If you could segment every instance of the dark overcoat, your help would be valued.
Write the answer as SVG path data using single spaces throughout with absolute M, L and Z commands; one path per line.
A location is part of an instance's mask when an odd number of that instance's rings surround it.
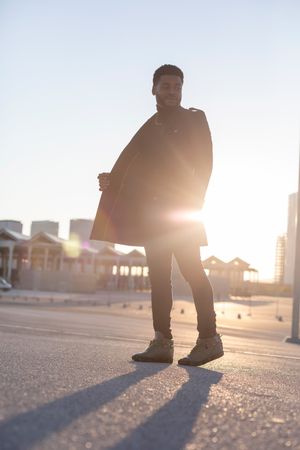
M 201 222 L 193 220 L 189 212 L 201 209 L 212 169 L 212 145 L 210 132 L 204 112 L 193 108 L 187 109 L 180 106 L 167 115 L 156 113 L 141 127 L 120 155 L 111 171 L 109 188 L 102 192 L 90 239 L 129 245 L 144 246 L 153 239 L 192 239 L 197 245 L 207 245 L 205 232 Z

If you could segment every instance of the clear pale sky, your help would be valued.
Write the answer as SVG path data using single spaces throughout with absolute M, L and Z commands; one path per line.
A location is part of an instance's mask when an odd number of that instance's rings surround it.
M 300 0 L 273 1 L 269 0 L 168 1 L 82 1 L 54 0 L 50 2 L 1 0 L 0 9 L 0 219 L 14 219 L 23 221 L 23 233 L 29 234 L 31 220 L 59 220 L 61 237 L 68 237 L 69 218 L 94 218 L 100 195 L 97 184 L 97 173 L 110 170 L 118 155 L 144 121 L 155 112 L 155 99 L 151 94 L 152 74 L 157 67 L 165 63 L 177 64 L 185 74 L 182 106 L 193 106 L 205 110 L 211 129 L 214 146 L 214 169 L 203 212 L 210 245 L 202 250 L 203 258 L 213 254 L 227 261 L 238 255 L 259 270 L 261 279 L 273 277 L 276 237 L 286 230 L 288 193 L 297 191 L 300 115 Z

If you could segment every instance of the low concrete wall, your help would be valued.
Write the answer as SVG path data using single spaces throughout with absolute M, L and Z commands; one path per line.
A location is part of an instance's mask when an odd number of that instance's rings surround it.
M 28 270 L 22 270 L 20 273 L 20 279 L 18 284 L 18 288 L 22 289 L 48 291 L 93 293 L 96 291 L 97 281 L 95 274 L 78 273 L 74 274 L 66 271 L 50 271 Z

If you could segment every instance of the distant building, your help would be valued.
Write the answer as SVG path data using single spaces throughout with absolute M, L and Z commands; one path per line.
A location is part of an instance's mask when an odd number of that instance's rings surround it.
M 286 234 L 281 234 L 283 235 L 278 236 L 276 244 L 275 266 L 274 281 L 276 283 L 280 284 L 284 283 L 285 266 L 286 248 L 287 237 Z
M 234 296 L 238 296 L 247 294 L 247 285 L 250 283 L 258 283 L 258 271 L 250 266 L 250 264 L 243 260 L 237 257 L 227 263 L 214 256 L 212 256 L 203 261 L 203 266 L 209 277 L 214 288 L 214 280 L 219 284 L 221 279 L 227 280 L 230 294 Z M 217 298 L 220 296 L 218 296 L 215 288 L 214 290 Z
M 41 232 L 32 237 L 27 236 L 8 229 L 2 228 L 0 232 L 0 275 L 12 283 L 15 288 L 23 289 L 68 292 L 94 292 L 98 289 L 149 289 L 148 269 L 145 255 L 135 249 L 127 254 L 116 250 L 111 246 L 106 246 L 101 251 L 80 246 L 45 232 Z
M 212 256 L 202 261 L 203 266 L 213 288 L 214 298 L 217 301 L 229 299 L 229 295 L 236 296 L 248 296 L 251 292 L 251 284 L 257 284 L 258 280 L 258 271 L 250 266 L 250 264 L 237 257 L 227 263 L 214 256 Z M 172 284 L 174 292 L 180 295 L 190 294 L 190 288 L 180 272 L 176 259 L 173 260 Z
M 81 245 L 86 248 L 91 247 L 95 248 L 99 250 L 103 249 L 108 245 L 114 248 L 114 244 L 102 241 L 98 241 L 90 240 L 90 236 L 93 225 L 93 220 L 89 219 L 71 219 L 70 222 L 69 235 L 69 239 L 78 239 Z
M 297 193 L 289 194 L 288 205 L 288 221 L 287 230 L 286 253 L 285 258 L 284 279 L 285 284 L 293 284 L 294 272 L 295 255 L 296 237 L 296 232 L 297 210 Z
M 18 233 L 22 233 L 23 228 L 23 224 L 19 221 L 13 220 L 0 220 L 0 229 L 5 228 L 9 229 Z
M 41 232 L 31 237 L 3 228 L 0 232 L 0 276 L 6 278 L 15 288 L 32 290 L 70 292 L 94 292 L 101 289 L 138 290 L 148 290 L 150 286 L 146 256 L 135 248 L 127 254 L 117 250 L 110 245 L 104 247 L 101 251 L 83 246 L 73 241 L 68 241 L 45 232 Z M 258 277 L 257 271 L 238 257 L 228 262 L 224 262 L 213 256 L 203 261 L 203 265 L 208 274 L 213 287 L 216 300 L 225 300 L 229 295 L 244 296 L 249 293 L 249 285 L 246 280 L 256 281 Z M 176 295 L 191 294 L 190 288 L 180 273 L 178 266 L 175 266 L 172 276 L 173 286 Z
M 41 232 L 49 233 L 50 234 L 54 236 L 58 236 L 59 228 L 59 223 L 57 222 L 45 220 L 46 221 L 32 221 L 31 226 L 31 237 Z
M 71 219 L 70 222 L 69 235 L 69 239 L 75 235 L 79 239 L 82 244 L 86 243 L 88 246 L 90 238 L 89 239 L 92 228 L 93 222 L 93 220 L 89 219 Z

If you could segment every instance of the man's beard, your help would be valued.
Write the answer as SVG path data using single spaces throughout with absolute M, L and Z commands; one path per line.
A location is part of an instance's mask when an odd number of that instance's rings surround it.
M 180 106 L 181 98 L 178 99 L 174 105 L 170 105 L 166 104 L 164 99 L 158 94 L 156 94 L 157 105 L 162 108 L 170 109 L 177 108 Z

